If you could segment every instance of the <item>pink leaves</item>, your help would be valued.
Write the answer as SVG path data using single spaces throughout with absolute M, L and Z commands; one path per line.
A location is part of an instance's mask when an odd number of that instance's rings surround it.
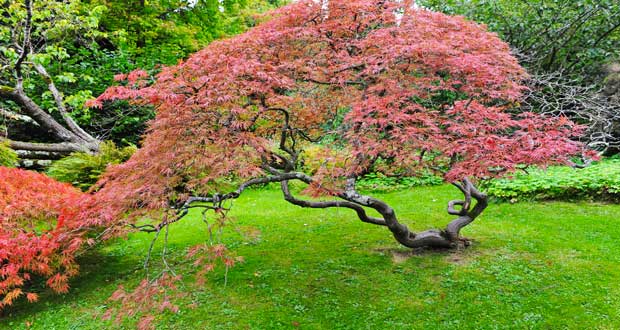
M 68 284 L 68 278 L 66 275 L 60 274 L 55 274 L 55 275 L 51 277 L 46 281 L 47 285 L 55 291 L 60 293 L 64 293 L 68 292 L 69 287 Z
M 206 244 L 199 244 L 188 249 L 187 257 L 194 259 L 193 264 L 197 271 L 195 275 L 197 284 L 203 285 L 205 281 L 205 276 L 209 273 L 215 270 L 217 265 L 220 264 L 224 266 L 227 272 L 229 268 L 233 267 L 238 263 L 243 262 L 243 258 L 239 256 L 235 256 L 233 252 L 229 251 L 225 245 L 221 244 L 210 245 Z
M 332 161 L 310 170 L 317 178 L 308 191 L 313 194 L 331 194 L 342 186 L 344 175 L 366 172 L 376 159 L 386 160 L 381 169 L 393 173 L 414 173 L 418 170 L 453 167 L 447 177 L 468 176 L 484 177 L 501 175 L 519 164 L 544 164 L 564 161 L 581 147 L 571 140 L 578 130 L 565 119 L 553 120 L 535 115 L 515 116 L 510 109 L 521 96 L 521 80 L 527 76 L 504 42 L 481 26 L 466 19 L 423 10 L 413 10 L 396 1 L 379 7 L 376 1 L 329 0 L 328 12 L 311 1 L 297 2 L 273 12 L 273 19 L 239 36 L 216 42 L 175 66 L 164 68 L 153 82 L 140 70 L 118 77 L 128 80 L 124 85 L 110 88 L 93 104 L 106 100 L 125 99 L 138 104 L 154 106 L 158 116 L 151 122 L 142 147 L 128 163 L 111 168 L 102 181 L 91 210 L 103 209 L 95 223 L 105 223 L 129 214 L 127 221 L 150 212 L 160 212 L 173 201 L 195 192 L 212 193 L 233 179 L 241 181 L 264 174 L 261 162 L 276 153 L 285 117 L 269 108 L 285 108 L 289 115 L 288 132 L 301 144 L 302 134 L 316 138 L 329 135 Z M 394 17 L 394 9 L 406 11 L 399 23 Z
M 173 299 L 178 299 L 187 296 L 187 293 L 181 292 L 177 286 L 181 281 L 181 277 L 164 273 L 159 277 L 151 281 L 144 279 L 133 291 L 126 291 L 124 287 L 119 285 L 118 289 L 113 293 L 109 300 L 119 304 L 118 308 L 109 308 L 103 315 L 103 319 L 111 319 L 114 314 L 115 316 L 114 320 L 116 324 L 120 325 L 124 318 L 136 315 L 140 316 L 139 320 L 136 326 L 139 329 L 154 329 L 154 322 L 156 319 L 156 314 L 166 311 L 177 313 L 180 311 L 179 307 L 173 303 Z
M 32 303 L 38 301 L 38 297 L 40 297 L 35 293 L 28 293 L 27 292 L 26 297 L 28 301 L 28 302 Z
M 82 204 L 89 196 L 66 184 L 58 182 L 42 174 L 34 172 L 0 167 L 0 224 L 0 293 L 0 297 L 4 297 L 4 303 L 0 303 L 0 309 L 23 295 L 11 296 L 31 278 L 31 274 L 47 277 L 47 285 L 56 292 L 66 292 L 68 288 L 68 279 L 77 274 L 77 267 L 73 257 L 84 242 L 81 237 L 84 233 L 83 229 L 86 225 L 76 216 Z M 29 302 L 35 302 L 39 297 L 33 292 L 24 295 Z

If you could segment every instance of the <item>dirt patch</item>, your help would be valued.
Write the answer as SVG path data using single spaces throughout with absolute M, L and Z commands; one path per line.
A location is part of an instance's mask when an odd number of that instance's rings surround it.
M 414 249 L 392 248 L 377 248 L 376 251 L 383 255 L 391 256 L 393 263 L 400 264 L 405 262 L 412 257 L 416 256 L 435 255 L 444 255 L 446 262 L 461 265 L 466 264 L 472 259 L 469 257 L 472 253 L 472 247 L 459 246 L 459 248 L 455 250 L 451 249 L 434 249 L 424 248 Z M 472 241 L 468 241 L 468 245 L 472 244 Z
M 468 259 L 463 251 L 456 251 L 446 256 L 445 260 L 449 263 L 458 264 L 458 265 L 462 265 L 467 263 Z
M 400 264 L 405 262 L 406 261 L 414 255 L 414 251 L 413 250 L 407 251 L 398 250 L 395 250 L 391 251 L 392 261 L 396 264 Z

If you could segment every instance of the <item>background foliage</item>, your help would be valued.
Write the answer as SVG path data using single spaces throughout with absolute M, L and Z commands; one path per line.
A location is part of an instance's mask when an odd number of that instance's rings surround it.
M 141 67 L 153 74 L 158 72 L 161 65 L 175 64 L 189 54 L 202 48 L 212 41 L 241 32 L 255 25 L 259 13 L 278 5 L 280 1 L 258 0 L 194 1 L 194 6 L 183 0 L 126 1 L 106 0 L 62 1 L 38 0 L 34 2 L 33 19 L 33 38 L 36 44 L 35 54 L 30 60 L 44 65 L 64 97 L 71 114 L 81 126 L 101 139 L 111 140 L 118 144 L 138 144 L 145 127 L 145 122 L 154 116 L 150 108 L 129 106 L 125 103 L 109 103 L 101 110 L 93 110 L 83 106 L 86 101 L 101 93 L 114 82 L 114 75 Z M 0 4 L 0 67 L 11 68 L 20 51 L 12 44 L 11 33 L 13 27 L 20 28 L 26 14 L 22 0 Z M 55 109 L 56 105 L 43 80 L 35 74 L 25 74 L 24 89 L 35 102 L 54 115 L 58 115 Z M 14 78 L 10 70 L 1 70 L 0 83 L 6 84 Z M 0 106 L 18 112 L 18 108 L 10 102 L 0 100 Z M 46 142 L 46 136 L 38 136 L 39 142 Z M 6 125 L 20 134 L 12 125 Z
M 127 160 L 138 149 L 134 146 L 129 146 L 121 148 L 117 148 L 111 141 L 101 143 L 100 152 L 96 154 L 84 153 L 74 153 L 69 156 L 55 162 L 47 169 L 46 173 L 51 177 L 61 182 L 67 182 L 85 191 L 94 184 L 109 165 L 119 164 Z
M 0 166 L 9 167 L 15 167 L 17 163 L 18 159 L 17 153 L 8 147 L 7 143 L 4 143 L 0 142 Z
M 528 200 L 545 200 L 549 199 L 562 200 L 590 200 L 620 202 L 620 158 L 607 159 L 582 169 L 576 169 L 564 166 L 553 166 L 546 169 L 535 168 L 529 169 L 527 173 L 517 172 L 513 178 L 500 179 L 489 181 L 485 187 L 487 193 L 501 200 L 514 202 Z
M 487 24 L 489 29 L 498 33 L 502 38 L 527 57 L 525 63 L 530 70 L 555 71 L 559 70 L 569 74 L 575 74 L 591 81 L 598 77 L 602 65 L 620 56 L 618 45 L 620 41 L 620 2 L 613 0 L 545 0 L 531 1 L 509 0 L 421 0 L 418 3 L 433 9 L 452 14 L 463 15 L 475 21 Z

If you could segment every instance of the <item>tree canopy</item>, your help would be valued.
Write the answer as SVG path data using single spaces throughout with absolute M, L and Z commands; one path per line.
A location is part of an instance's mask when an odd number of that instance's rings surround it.
M 158 114 L 150 125 L 142 147 L 125 163 L 111 168 L 97 187 L 95 208 L 98 221 L 109 221 L 163 213 L 165 220 L 151 230 L 158 230 L 181 217 L 170 217 L 171 207 L 184 210 L 192 202 L 214 203 L 217 210 L 223 200 L 235 198 L 250 185 L 280 181 L 285 200 L 303 207 L 346 207 L 356 211 L 361 220 L 388 227 L 399 242 L 407 246 L 453 246 L 460 229 L 472 221 L 486 206 L 486 196 L 474 188 L 471 179 L 501 176 L 521 166 L 567 162 L 571 156 L 582 152 L 582 145 L 570 139 L 580 133 L 580 128 L 564 118 L 551 118 L 531 113 L 516 114 L 511 110 L 519 104 L 525 72 L 510 53 L 508 45 L 478 24 L 456 17 L 414 8 L 410 2 L 342 1 L 327 2 L 301 1 L 272 12 L 273 19 L 237 37 L 215 42 L 177 65 L 164 68 L 152 84 L 142 69 L 118 77 L 124 84 L 108 89 L 93 105 L 105 100 L 125 99 L 137 104 L 154 106 Z M 449 213 L 460 216 L 444 231 L 432 231 L 416 234 L 398 222 L 393 209 L 383 202 L 355 191 L 355 179 L 371 170 L 391 175 L 413 175 L 424 168 L 439 172 L 465 194 L 465 200 L 450 202 Z M 321 202 L 299 199 L 292 194 L 288 184 L 292 179 L 308 184 L 307 192 L 317 196 L 332 196 L 338 200 Z M 303 150 L 313 143 L 321 150 L 309 158 Z M 366 206 L 377 210 L 383 218 L 372 218 L 365 213 Z M 233 183 L 240 183 L 236 190 L 225 193 Z M 474 208 L 472 198 L 479 202 Z

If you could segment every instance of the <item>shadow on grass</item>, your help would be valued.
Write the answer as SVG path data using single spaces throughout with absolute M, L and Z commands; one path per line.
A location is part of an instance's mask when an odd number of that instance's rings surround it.
M 56 294 L 46 286 L 43 278 L 35 279 L 29 289 L 25 287 L 24 291 L 32 290 L 39 293 L 39 301 L 35 303 L 29 303 L 24 299 L 20 299 L 13 305 L 0 312 L 0 321 L 10 320 L 20 323 L 50 309 L 55 309 L 63 305 L 69 308 L 79 308 L 86 300 L 99 305 L 105 305 L 112 290 L 116 288 L 115 283 L 122 283 L 133 274 L 142 270 L 142 264 L 139 256 L 132 257 L 128 256 L 104 254 L 100 249 L 91 249 L 77 259 L 80 269 L 80 273 L 69 281 L 70 288 L 68 294 Z M 102 288 L 102 283 L 110 284 Z M 98 299 L 101 301 L 93 301 Z
M 448 263 L 462 264 L 466 258 L 477 254 L 475 246 L 477 245 L 475 241 L 468 239 L 468 246 L 466 247 L 461 246 L 455 249 L 449 248 L 431 248 L 425 247 L 412 249 L 403 247 L 387 247 L 374 249 L 381 254 L 391 256 L 392 262 L 395 264 L 401 264 L 413 257 L 438 256 L 443 256 Z

